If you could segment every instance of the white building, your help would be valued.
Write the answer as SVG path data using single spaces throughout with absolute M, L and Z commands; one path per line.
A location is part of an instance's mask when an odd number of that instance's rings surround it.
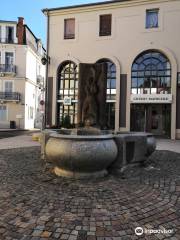
M 24 20 L 21 16 L 17 22 L 13 21 L 0 21 L 0 128 L 6 128 L 15 127 L 23 129 L 31 129 L 35 127 L 40 127 L 41 123 L 40 115 L 41 107 L 39 101 L 44 98 L 42 89 L 43 90 L 45 78 L 45 66 L 42 65 L 41 60 L 45 53 L 45 49 L 43 47 L 40 39 L 37 39 L 28 26 L 24 24 Z

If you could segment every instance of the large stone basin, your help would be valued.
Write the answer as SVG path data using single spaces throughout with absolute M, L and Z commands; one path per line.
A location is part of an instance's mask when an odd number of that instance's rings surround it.
M 51 133 L 48 140 L 46 145 L 45 150 L 47 161 L 53 162 L 55 166 L 54 170 L 57 175 L 61 176 L 78 178 L 99 177 L 104 177 L 107 173 L 107 169 L 117 157 L 118 151 L 112 134 L 93 135 L 89 136 L 85 135 L 71 135 L 55 133 Z

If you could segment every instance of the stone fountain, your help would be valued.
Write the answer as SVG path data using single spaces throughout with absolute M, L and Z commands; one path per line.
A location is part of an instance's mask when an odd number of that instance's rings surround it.
M 148 155 L 149 155 L 154 151 L 156 146 L 154 137 L 150 134 L 142 133 L 118 133 L 114 134 L 106 129 L 106 119 L 105 115 L 106 97 L 107 75 L 107 67 L 105 63 L 101 64 L 83 64 L 85 63 L 79 65 L 78 101 L 78 113 L 77 118 L 78 124 L 76 129 L 70 129 L 44 130 L 42 134 L 41 146 L 42 158 L 47 161 L 53 163 L 54 167 L 54 171 L 56 175 L 67 177 L 80 178 L 103 177 L 108 173 L 108 169 L 120 170 L 129 164 L 145 161 Z

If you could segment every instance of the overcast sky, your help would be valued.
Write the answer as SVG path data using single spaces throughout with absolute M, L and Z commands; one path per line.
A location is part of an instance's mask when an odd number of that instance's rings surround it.
M 37 37 L 42 39 L 43 43 L 44 45 L 46 41 L 46 19 L 42 12 L 40 11 L 44 8 L 48 8 L 65 6 L 81 4 L 106 1 L 104 0 L 8 0 L 0 0 L 1 1 L 0 6 L 0 20 L 16 20 L 18 19 L 16 18 L 21 16 L 25 18 L 25 23 L 30 27 L 33 32 Z

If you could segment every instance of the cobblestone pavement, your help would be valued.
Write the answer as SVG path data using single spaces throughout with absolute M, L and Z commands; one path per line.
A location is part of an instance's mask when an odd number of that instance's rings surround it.
M 40 160 L 40 151 L 39 147 L 32 147 L 28 148 L 5 150 L 0 150 L 0 240 L 27 240 L 52 239 L 75 240 L 107 240 L 150 239 L 165 239 L 180 240 L 180 179 L 179 175 L 180 171 L 180 154 L 165 151 L 156 151 L 148 162 L 144 166 L 128 168 L 123 175 L 110 175 L 105 178 L 97 180 L 69 180 L 55 177 L 49 170 L 45 170 L 44 166 Z M 135 235 L 134 230 L 137 226 L 146 229 L 174 230 L 171 234 L 144 234 L 140 236 Z

